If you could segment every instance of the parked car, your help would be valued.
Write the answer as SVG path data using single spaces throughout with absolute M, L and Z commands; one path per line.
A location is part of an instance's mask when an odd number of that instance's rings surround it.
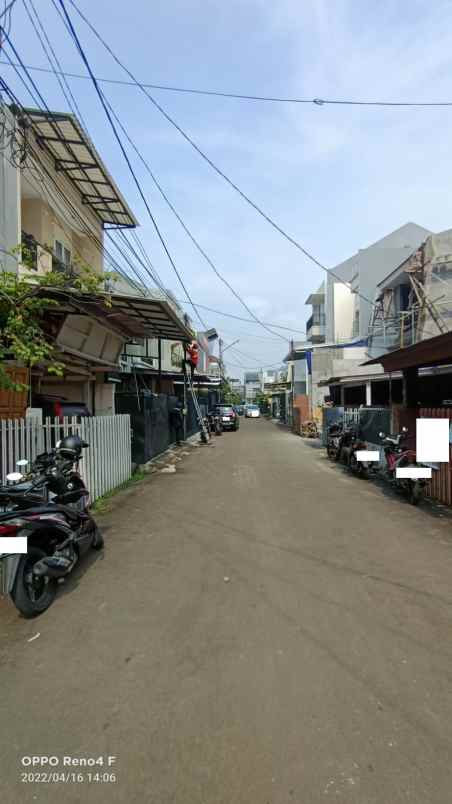
M 237 405 L 233 407 L 235 411 L 239 416 L 243 416 L 245 413 L 245 405 Z
M 239 429 L 239 417 L 232 405 L 218 405 L 214 411 L 220 416 L 221 423 L 223 430 L 229 429 L 235 431 Z
M 53 418 L 57 418 L 61 421 L 66 417 L 77 417 L 77 419 L 93 416 L 84 402 L 75 402 L 69 401 L 64 398 L 59 396 L 34 394 L 32 398 L 32 406 L 36 408 L 41 408 L 43 413 L 43 418 L 49 417 Z
M 260 417 L 260 410 L 258 405 L 255 405 L 251 404 L 246 406 L 246 417 L 251 418 L 256 418 Z

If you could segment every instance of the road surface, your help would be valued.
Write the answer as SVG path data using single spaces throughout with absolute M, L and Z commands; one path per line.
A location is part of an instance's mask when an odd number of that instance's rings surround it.
M 102 518 L 106 543 L 105 555 L 90 557 L 46 614 L 33 621 L 22 620 L 4 601 L 0 606 L 0 796 L 2 802 L 130 802 L 160 804 L 316 804 L 329 801 L 347 804 L 446 804 L 452 801 L 452 521 L 426 506 L 418 510 L 375 484 L 352 477 L 326 460 L 324 451 L 263 419 L 243 421 L 239 433 L 226 433 L 210 447 L 195 449 L 178 464 L 176 474 L 156 475 L 117 497 L 111 512 Z M 21 757 L 54 755 L 61 763 L 50 771 L 83 776 L 84 781 L 20 781 L 23 772 L 49 771 L 48 767 L 23 767 Z M 104 758 L 105 766 L 61 766 L 64 758 Z M 88 773 L 107 779 L 113 771 L 117 781 L 88 781 Z

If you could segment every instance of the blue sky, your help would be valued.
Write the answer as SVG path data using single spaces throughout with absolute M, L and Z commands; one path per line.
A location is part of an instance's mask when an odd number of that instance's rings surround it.
M 80 7 L 134 73 L 143 81 L 270 95 L 387 100 L 451 100 L 452 3 L 409 2 L 366 4 L 349 0 L 280 0 L 276 5 L 264 0 L 187 0 L 152 3 L 134 0 L 119 5 L 104 0 L 79 0 Z M 409 220 L 436 231 L 451 227 L 451 176 L 450 137 L 452 109 L 388 109 L 359 107 L 267 104 L 154 91 L 155 97 L 230 177 L 324 263 L 330 267 Z M 106 94 L 194 234 L 221 270 L 259 317 L 303 330 L 308 311 L 303 301 L 321 282 L 324 274 L 277 234 L 225 184 L 166 122 L 137 89 L 103 86 Z M 97 148 L 140 221 L 142 238 L 162 278 L 180 299 L 182 292 L 161 248 L 90 83 L 74 80 L 70 81 Z M 247 317 L 246 312 L 208 268 L 162 201 L 142 167 L 134 163 L 153 210 L 194 300 Z M 226 342 L 240 338 L 237 348 L 257 360 L 237 356 L 248 368 L 281 360 L 287 346 L 260 327 L 204 313 L 207 324 L 218 327 Z M 84 72 L 83 65 L 49 0 L 35 0 L 57 53 L 67 71 Z M 19 0 L 14 9 L 11 37 L 27 64 L 48 66 Z M 124 78 L 121 71 L 66 3 L 97 76 Z M 50 107 L 67 108 L 54 77 L 33 73 Z M 23 102 L 30 102 L 10 68 L 2 71 Z M 230 365 L 230 374 L 240 374 L 240 368 Z

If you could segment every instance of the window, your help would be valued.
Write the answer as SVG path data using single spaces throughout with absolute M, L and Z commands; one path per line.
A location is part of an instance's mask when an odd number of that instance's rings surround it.
M 64 246 L 59 240 L 55 240 L 55 255 L 58 261 L 65 267 L 69 267 L 71 263 L 71 251 Z

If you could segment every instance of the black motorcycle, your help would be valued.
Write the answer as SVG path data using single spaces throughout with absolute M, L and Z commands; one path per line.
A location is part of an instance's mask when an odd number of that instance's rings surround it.
M 93 518 L 87 508 L 89 493 L 74 466 L 80 460 L 82 449 L 89 446 L 77 436 L 68 436 L 59 443 L 55 451 L 39 456 L 27 477 L 9 475 L 9 485 L 0 487 L 0 501 L 3 511 L 0 515 L 0 536 L 16 537 L 27 536 L 27 554 L 6 554 L 2 558 L 2 592 L 10 596 L 17 609 L 26 617 L 33 617 L 45 611 L 54 600 L 59 582 L 71 573 L 81 556 L 91 548 L 98 550 L 103 548 L 103 538 Z
M 368 479 L 369 473 L 369 463 L 366 461 L 358 460 L 357 454 L 358 452 L 367 450 L 367 443 L 360 439 L 355 428 L 351 426 L 345 429 L 343 435 L 340 446 L 339 453 L 340 461 L 348 467 L 351 471 L 365 479 Z
M 208 412 L 208 416 L 210 427 L 210 431 L 214 433 L 214 434 L 218 436 L 223 434 L 223 428 L 220 415 L 215 412 Z
M 338 461 L 340 456 L 340 451 L 341 441 L 344 430 L 343 420 L 338 420 L 338 421 L 329 425 L 327 432 L 327 454 L 331 461 Z

